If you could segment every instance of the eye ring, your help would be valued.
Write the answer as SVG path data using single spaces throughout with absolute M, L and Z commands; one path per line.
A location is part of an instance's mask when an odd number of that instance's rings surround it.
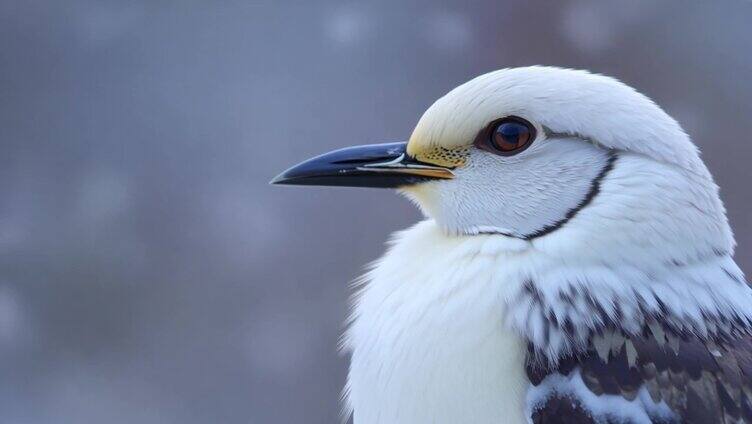
M 498 155 L 507 156 L 515 155 L 525 150 L 532 144 L 536 137 L 536 129 L 530 122 L 522 118 L 515 116 L 508 116 L 491 122 L 484 130 L 480 132 L 476 138 L 474 145 L 481 149 Z

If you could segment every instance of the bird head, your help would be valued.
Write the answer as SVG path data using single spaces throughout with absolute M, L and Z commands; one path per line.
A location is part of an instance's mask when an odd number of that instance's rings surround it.
M 680 125 L 650 99 L 613 78 L 576 70 L 537 66 L 499 70 L 478 77 L 450 91 L 426 110 L 407 142 L 353 147 L 328 153 L 292 167 L 271 182 L 279 184 L 394 187 L 416 202 L 424 213 L 450 234 L 464 235 L 495 234 L 550 250 L 572 249 L 578 242 L 588 249 L 577 249 L 579 255 L 605 248 L 613 250 L 612 256 L 631 257 L 638 246 L 641 255 L 661 260 L 686 260 L 716 251 L 732 252 L 734 242 L 717 189 L 695 146 Z

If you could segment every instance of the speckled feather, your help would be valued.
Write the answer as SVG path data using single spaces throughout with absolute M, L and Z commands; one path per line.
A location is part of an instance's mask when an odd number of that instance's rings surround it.
M 554 416 L 559 422 L 578 423 L 615 422 L 644 422 L 644 416 L 635 415 L 626 420 L 622 411 L 594 412 L 589 403 L 567 384 L 558 384 L 536 394 L 535 388 L 541 387 L 548 379 L 564 377 L 571 379 L 577 373 L 589 391 L 596 396 L 620 397 L 629 402 L 634 402 L 640 390 L 646 390 L 654 404 L 664 406 L 664 410 L 643 408 L 650 422 L 714 424 L 752 422 L 752 338 L 746 329 L 729 338 L 704 339 L 692 334 L 678 334 L 669 328 L 654 332 L 647 325 L 640 334 L 627 335 L 617 328 L 606 329 L 598 337 L 616 340 L 601 352 L 594 341 L 588 349 L 561 358 L 556 366 L 545 365 L 536 360 L 532 347 L 528 357 L 527 372 L 535 394 L 530 405 L 532 422 L 551 422 Z

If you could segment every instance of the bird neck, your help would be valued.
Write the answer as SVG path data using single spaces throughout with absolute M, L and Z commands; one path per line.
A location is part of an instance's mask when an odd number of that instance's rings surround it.
M 456 288 L 447 286 L 451 280 L 456 285 L 460 276 L 468 281 L 488 281 L 489 298 L 497 299 L 504 326 L 524 339 L 536 353 L 552 362 L 587 345 L 591 337 L 606 328 L 616 329 L 626 335 L 640 333 L 648 325 L 659 325 L 670 335 L 694 334 L 703 338 L 720 337 L 752 328 L 752 291 L 746 283 L 742 272 L 727 251 L 699 249 L 694 255 L 681 254 L 681 259 L 645 259 L 638 264 L 620 259 L 618 254 L 607 260 L 604 255 L 577 254 L 580 250 L 562 251 L 537 241 L 530 242 L 500 235 L 449 235 L 433 220 L 426 220 L 407 230 L 396 234 L 389 251 L 372 272 L 365 276 L 364 281 L 380 281 L 374 275 L 391 275 L 390 281 L 401 284 L 398 274 L 408 281 L 415 275 L 428 273 L 441 269 L 443 274 L 432 277 L 432 292 L 445 297 L 450 297 Z M 426 294 L 418 292 L 416 302 Z

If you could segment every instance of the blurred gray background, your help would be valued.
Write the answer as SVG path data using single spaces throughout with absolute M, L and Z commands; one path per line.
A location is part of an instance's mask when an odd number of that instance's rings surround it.
M 737 260 L 752 273 L 752 204 L 749 169 L 752 150 L 752 1 L 552 1 L 372 2 L 138 1 L 29 0 L 0 2 L 0 423 L 333 423 L 338 420 L 339 396 L 348 363 L 335 349 L 347 308 L 348 282 L 381 253 L 388 234 L 421 218 L 410 204 L 389 191 L 267 186 L 272 176 L 304 158 L 341 146 L 405 139 L 424 109 L 448 90 L 474 76 L 498 68 L 544 63 L 583 68 L 616 76 L 657 100 L 690 131 L 720 185 L 739 244 Z

